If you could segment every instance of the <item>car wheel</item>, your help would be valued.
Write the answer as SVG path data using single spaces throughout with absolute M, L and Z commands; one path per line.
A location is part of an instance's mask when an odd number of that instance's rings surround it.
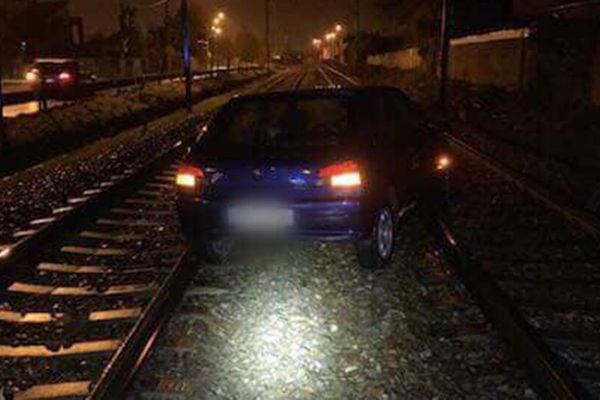
M 222 264 L 226 262 L 232 254 L 234 245 L 234 241 L 229 238 L 221 238 L 214 240 L 205 240 L 200 243 L 198 247 L 202 254 L 201 254 L 207 262 L 214 264 Z
M 363 267 L 374 269 L 384 268 L 391 257 L 393 252 L 395 237 L 395 230 L 394 215 L 390 207 L 385 206 L 378 211 L 375 217 L 373 231 L 370 238 L 362 241 L 357 244 L 357 251 L 359 262 Z

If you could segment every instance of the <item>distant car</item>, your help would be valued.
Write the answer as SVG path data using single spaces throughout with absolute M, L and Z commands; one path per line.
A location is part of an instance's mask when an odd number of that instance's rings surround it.
M 46 89 L 53 95 L 72 94 L 85 86 L 96 81 L 96 76 L 92 73 L 86 70 L 79 61 L 72 59 L 36 59 L 27 71 L 25 77 L 33 90 Z
M 326 241 L 355 242 L 360 263 L 367 268 L 384 267 L 393 253 L 395 230 L 401 215 L 421 199 L 433 200 L 441 194 L 443 176 L 450 163 L 449 157 L 441 152 L 437 137 L 427 129 L 422 111 L 399 90 L 384 87 L 345 89 L 325 89 L 252 95 L 234 98 L 217 113 L 202 131 L 176 176 L 178 195 L 177 207 L 184 233 L 210 261 L 219 262 L 226 259 L 237 236 L 272 234 Z

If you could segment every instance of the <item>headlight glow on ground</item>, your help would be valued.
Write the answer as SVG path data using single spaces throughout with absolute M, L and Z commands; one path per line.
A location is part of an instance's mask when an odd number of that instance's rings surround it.
M 308 385 L 311 374 L 316 373 L 325 366 L 324 353 L 320 348 L 326 344 L 322 336 L 326 330 L 320 328 L 321 323 L 319 316 L 304 312 L 298 307 L 298 303 L 292 298 L 274 298 L 259 305 L 259 315 L 245 327 L 247 337 L 251 338 L 246 349 L 240 349 L 244 354 L 243 361 L 245 365 L 242 381 L 258 383 L 266 387 L 279 388 L 284 388 L 288 385 L 299 387 Z

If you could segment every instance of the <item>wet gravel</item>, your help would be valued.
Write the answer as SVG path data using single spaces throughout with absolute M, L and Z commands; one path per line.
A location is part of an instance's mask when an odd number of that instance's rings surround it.
M 146 129 L 137 129 L 126 132 L 114 138 L 99 141 L 81 150 L 44 165 L 13 176 L 0 182 L 0 243 L 14 243 L 13 233 L 19 229 L 27 226 L 28 222 L 36 218 L 45 217 L 52 214 L 52 210 L 65 205 L 69 197 L 82 193 L 86 189 L 108 179 L 113 175 L 121 174 L 124 170 L 141 166 L 186 136 L 201 120 L 197 117 L 188 119 L 181 114 L 168 121 L 161 121 Z
M 480 312 L 471 305 L 455 314 L 432 304 L 432 298 L 448 298 L 444 294 L 458 291 L 455 277 L 451 286 L 433 288 L 419 279 L 419 272 L 441 264 L 433 244 L 415 217 L 409 217 L 401 232 L 393 262 L 387 270 L 372 272 L 358 266 L 351 246 L 292 243 L 244 256 L 223 266 L 201 265 L 182 305 L 160 340 L 129 398 L 242 399 L 312 398 L 433 399 L 452 398 L 485 399 L 507 398 L 518 399 L 536 398 L 524 376 L 513 364 L 496 337 L 483 335 L 481 340 L 465 340 L 439 330 L 455 320 L 459 326 L 467 321 L 485 322 Z M 160 392 L 165 383 L 174 381 L 182 384 L 186 389 L 177 393 Z

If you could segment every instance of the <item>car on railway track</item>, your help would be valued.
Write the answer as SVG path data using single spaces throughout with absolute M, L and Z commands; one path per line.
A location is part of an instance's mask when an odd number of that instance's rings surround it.
M 356 245 L 359 262 L 364 266 L 374 268 L 383 267 L 391 257 L 394 245 L 395 229 L 403 213 L 422 200 L 430 201 L 440 196 L 444 176 L 449 167 L 450 160 L 436 135 L 425 122 L 424 112 L 397 89 L 386 87 L 364 87 L 360 88 L 303 90 L 250 95 L 234 98 L 215 114 L 199 135 L 176 176 L 178 195 L 177 205 L 184 234 L 213 262 L 223 261 L 231 251 L 234 241 L 240 237 L 285 236 L 323 241 L 351 242 Z

